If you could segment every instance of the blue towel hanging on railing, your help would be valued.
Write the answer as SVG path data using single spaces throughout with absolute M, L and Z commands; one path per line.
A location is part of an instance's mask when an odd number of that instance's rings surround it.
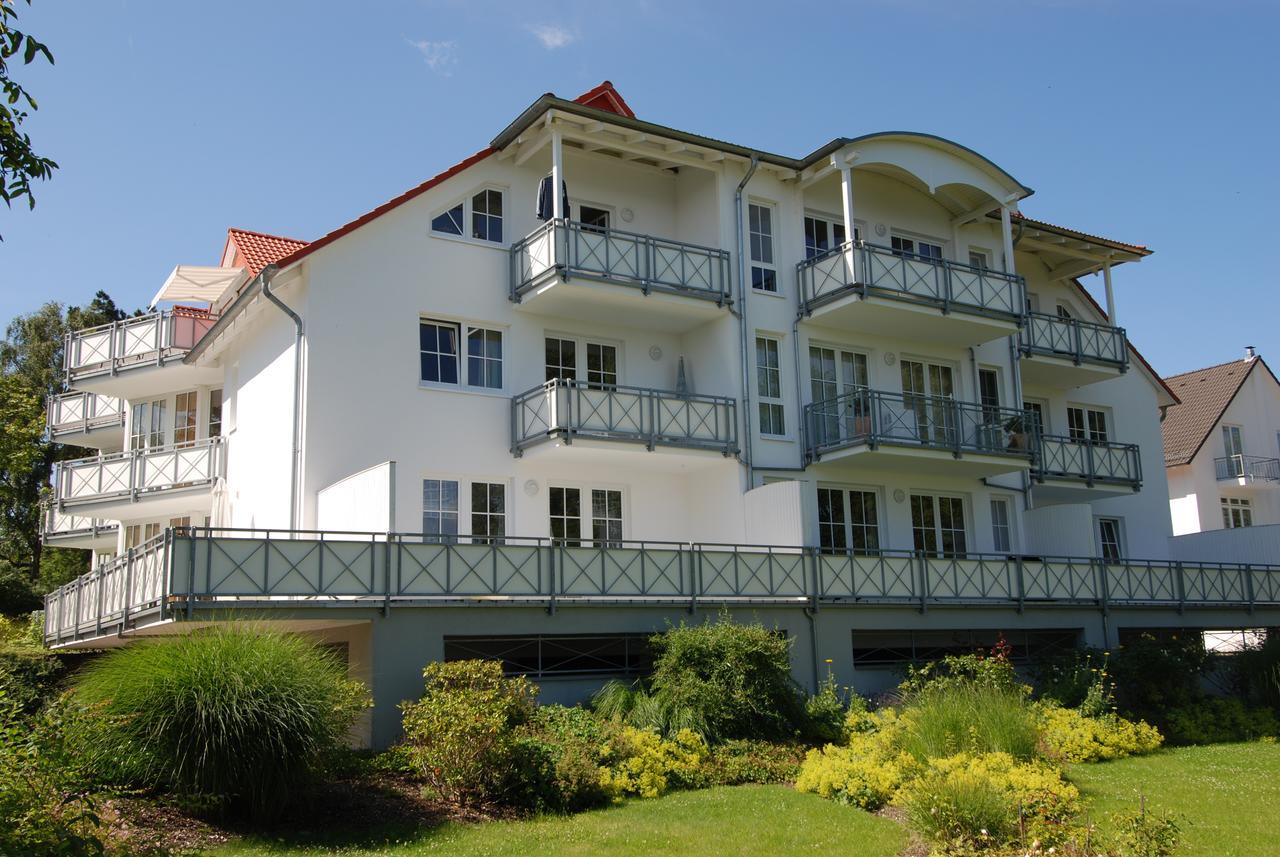
M 536 215 L 539 220 L 544 221 L 552 219 L 554 215 L 554 204 L 551 190 L 552 186 L 552 175 L 547 175 L 541 180 L 537 198 Z M 567 185 L 562 179 L 562 210 L 567 219 L 569 215 L 569 203 L 567 191 Z

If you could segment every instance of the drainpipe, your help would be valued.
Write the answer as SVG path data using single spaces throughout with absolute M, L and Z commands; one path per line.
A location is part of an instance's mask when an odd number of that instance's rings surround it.
M 268 265 L 260 274 L 262 294 L 292 320 L 295 326 L 293 399 L 290 504 L 290 529 L 298 529 L 298 485 L 300 454 L 301 391 L 302 375 L 303 322 L 300 316 L 271 291 L 271 281 L 277 270 L 276 265 Z
M 797 470 L 804 471 L 806 466 L 807 432 L 807 425 L 804 419 L 803 408 L 803 396 L 801 384 L 800 357 L 798 326 L 803 317 L 803 312 L 798 312 L 792 324 L 793 362 L 797 405 L 796 416 L 798 428 L 799 452 L 800 463 Z
M 750 378 L 748 358 L 748 309 L 749 291 L 744 247 L 745 243 L 742 201 L 744 189 L 758 168 L 759 155 L 753 151 L 749 168 L 735 189 L 736 248 L 738 263 L 739 287 L 739 305 L 740 351 L 742 372 L 744 443 L 744 461 L 748 478 L 747 490 L 752 489 L 753 475 L 753 435 L 750 402 Z

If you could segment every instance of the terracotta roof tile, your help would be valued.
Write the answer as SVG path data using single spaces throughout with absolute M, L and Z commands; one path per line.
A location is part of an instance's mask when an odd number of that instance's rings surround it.
M 251 276 L 255 276 L 268 265 L 278 261 L 308 245 L 306 241 L 235 228 L 229 228 L 228 233 L 228 240 L 236 249 L 233 265 L 247 268 Z
M 1191 462 L 1252 370 L 1262 359 L 1261 358 L 1241 359 L 1169 377 L 1165 381 L 1182 403 L 1169 408 L 1161 425 L 1166 467 L 1184 465 Z

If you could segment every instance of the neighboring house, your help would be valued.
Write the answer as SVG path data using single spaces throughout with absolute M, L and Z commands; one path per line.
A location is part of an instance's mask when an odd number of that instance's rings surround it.
M 542 95 L 479 153 L 312 243 L 231 230 L 217 267 L 177 267 L 156 303 L 198 302 L 73 335 L 67 342 L 68 393 L 50 404 L 53 436 L 102 449 L 103 456 L 59 465 L 46 539 L 98 551 L 96 570 L 47 598 L 47 639 L 56 646 L 97 646 L 239 618 L 269 620 L 346 646 L 352 671 L 373 686 L 373 742 L 387 743 L 399 728 L 395 704 L 420 692 L 421 665 L 434 658 L 495 657 L 543 682 L 549 699 L 579 699 L 604 677 L 643 672 L 645 633 L 723 608 L 776 625 L 796 640 L 796 678 L 811 686 L 828 657 L 838 680 L 872 690 L 905 661 L 1008 638 L 1021 658 L 1051 646 L 1113 643 L 1125 629 L 1206 623 L 1229 628 L 1280 600 L 1266 568 L 1251 587 L 1204 572 L 1213 587 L 1180 587 L 1168 559 L 1169 519 L 1157 413 L 1176 399 L 1116 328 L 1110 268 L 1148 255 L 1146 249 L 1030 219 L 1016 209 L 1031 191 L 981 154 L 932 135 L 896 132 L 837 139 L 797 159 L 641 121 L 608 82 L 573 101 Z M 1101 271 L 1110 312 L 1097 307 L 1076 278 Z
M 1207 551 L 1222 561 L 1271 562 L 1280 558 L 1280 541 L 1272 542 L 1280 526 L 1280 384 L 1266 362 L 1249 347 L 1244 358 L 1166 378 L 1182 403 L 1167 410 L 1162 427 L 1176 557 L 1195 558 Z M 1245 533 L 1219 533 L 1245 528 L 1266 528 Z

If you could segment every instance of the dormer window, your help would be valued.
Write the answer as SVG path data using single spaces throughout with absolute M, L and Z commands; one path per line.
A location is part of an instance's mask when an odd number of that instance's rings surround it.
M 503 215 L 504 207 L 503 192 L 495 189 L 484 189 L 435 216 L 431 223 L 431 230 L 437 234 L 471 238 L 476 240 L 503 243 Z M 469 222 L 470 232 L 464 231 Z

